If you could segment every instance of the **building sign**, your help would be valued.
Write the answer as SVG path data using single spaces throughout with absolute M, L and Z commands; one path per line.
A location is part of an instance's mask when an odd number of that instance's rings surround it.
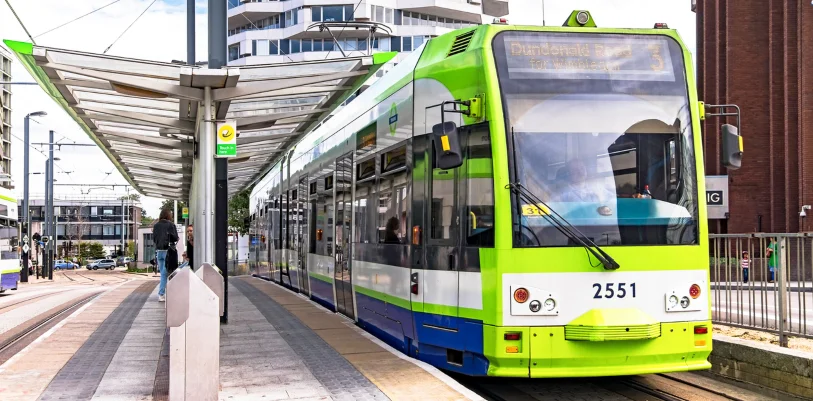
M 729 211 L 729 203 L 728 196 L 729 192 L 728 183 L 728 176 L 706 176 L 706 198 L 708 217 L 710 219 L 727 219 Z
M 505 39 L 506 60 L 510 79 L 562 79 L 664 81 L 671 82 L 675 80 L 667 39 L 654 37 L 650 38 L 642 38 L 638 36 L 623 38 L 548 35 L 544 34 L 519 34 Z
M 217 133 L 216 152 L 215 157 L 221 158 L 228 157 L 236 157 L 236 120 L 225 120 L 227 121 L 217 123 Z

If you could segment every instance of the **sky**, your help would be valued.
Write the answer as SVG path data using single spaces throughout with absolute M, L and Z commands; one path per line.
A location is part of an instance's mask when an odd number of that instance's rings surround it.
M 102 52 L 115 41 L 108 54 L 118 56 L 164 61 L 186 60 L 186 0 L 157 0 L 148 10 L 120 39 L 115 40 L 153 0 L 120 0 L 98 12 L 42 36 L 38 35 L 115 0 L 9 0 L 38 45 L 98 53 Z M 690 0 L 546 0 L 544 4 L 544 25 L 560 26 L 574 9 L 589 10 L 599 27 L 651 28 L 656 22 L 664 22 L 678 31 L 694 55 L 695 45 L 695 14 L 690 11 Z M 23 158 L 23 119 L 26 114 L 36 111 L 45 111 L 49 115 L 31 120 L 30 129 L 30 143 L 47 143 L 49 130 L 55 130 L 55 141 L 61 143 L 93 143 L 68 115 L 36 85 L 14 85 L 12 89 L 12 174 L 18 194 L 22 199 L 24 173 Z M 56 184 L 127 184 L 125 180 L 101 150 L 95 147 L 65 147 L 55 148 Z M 510 24 L 543 25 L 543 0 L 510 0 L 508 20 Z M 125 194 L 124 187 L 109 188 L 62 186 L 56 185 L 55 194 L 108 198 Z M 30 41 L 4 2 L 0 6 L 0 39 Z M 196 0 L 196 59 L 206 61 L 206 0 Z M 30 172 L 43 173 L 48 147 L 32 146 L 30 150 Z M 29 177 L 31 198 L 42 198 L 44 191 L 44 175 L 34 174 Z M 18 82 L 33 82 L 32 78 L 18 62 L 12 62 L 12 80 Z M 162 199 L 141 197 L 146 214 L 156 218 Z

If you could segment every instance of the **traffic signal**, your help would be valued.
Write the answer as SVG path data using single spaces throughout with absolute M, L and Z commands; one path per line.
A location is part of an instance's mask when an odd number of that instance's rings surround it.
M 49 241 L 49 237 L 48 236 L 44 236 L 43 238 L 42 236 L 42 241 L 44 245 L 47 245 Z

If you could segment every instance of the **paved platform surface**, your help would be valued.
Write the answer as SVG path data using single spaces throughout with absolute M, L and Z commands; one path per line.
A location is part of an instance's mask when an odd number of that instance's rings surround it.
M 165 307 L 157 299 L 157 279 L 150 275 L 132 275 L 117 271 L 72 271 L 56 273 L 54 282 L 41 281 L 24 285 L 17 291 L 0 297 L 0 346 L 24 327 L 34 325 L 51 311 L 91 296 L 89 301 L 65 313 L 65 317 L 42 334 L 36 333 L 26 346 L 0 364 L 0 400 L 167 400 Z M 255 278 L 230 278 L 229 297 L 229 323 L 221 325 L 220 400 L 460 400 L 480 398 L 452 379 L 433 368 L 394 352 L 346 319 L 274 284 Z

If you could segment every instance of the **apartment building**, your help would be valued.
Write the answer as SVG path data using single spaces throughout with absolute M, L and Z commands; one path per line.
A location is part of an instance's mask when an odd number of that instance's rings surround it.
M 5 82 L 11 82 L 11 64 L 12 60 L 10 51 L 0 44 L 0 187 L 11 189 L 13 188 L 13 184 L 11 180 L 11 134 L 11 102 L 12 86 L 2 84 Z
M 312 61 L 333 58 L 359 56 L 382 51 L 395 51 L 406 53 L 418 48 L 427 40 L 453 30 L 490 22 L 499 15 L 485 15 L 483 10 L 502 15 L 507 14 L 507 0 L 480 1 L 480 0 L 365 0 L 358 1 L 326 0 L 228 0 L 228 58 L 230 66 L 239 66 L 296 61 Z M 333 27 L 330 32 L 312 26 L 321 22 L 352 22 L 374 22 L 382 24 L 387 29 L 378 29 L 371 38 L 369 30 L 352 27 Z
M 122 231 L 125 241 L 133 241 L 137 239 L 136 232 L 141 223 L 141 204 L 137 201 L 124 201 L 116 199 L 94 199 L 88 200 L 54 199 L 54 215 L 56 223 L 57 256 L 70 256 L 77 253 L 79 242 L 93 241 L 102 243 L 109 254 L 115 255 L 121 248 Z M 31 232 L 42 234 L 45 217 L 44 199 L 31 199 L 29 209 L 31 216 Z M 22 200 L 17 204 L 22 208 Z

